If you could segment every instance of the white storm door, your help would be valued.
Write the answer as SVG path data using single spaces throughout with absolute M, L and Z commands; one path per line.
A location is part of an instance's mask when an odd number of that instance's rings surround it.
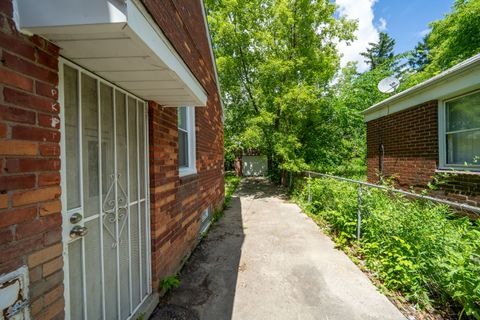
M 150 236 L 148 194 L 148 165 L 147 106 L 145 102 L 73 64 L 62 59 L 60 70 L 60 91 L 62 134 L 62 188 L 65 290 L 66 317 L 70 319 L 129 319 L 151 292 L 150 267 Z

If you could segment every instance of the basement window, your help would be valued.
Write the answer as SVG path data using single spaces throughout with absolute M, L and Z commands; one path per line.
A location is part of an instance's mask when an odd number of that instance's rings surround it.
M 178 147 L 179 175 L 184 176 L 196 173 L 195 160 L 196 162 L 195 152 L 196 154 L 195 145 L 195 111 L 193 107 L 178 107 Z
M 206 209 L 205 209 L 201 215 L 200 236 L 204 234 L 207 231 L 211 224 L 212 218 L 212 211 L 210 207 Z
M 480 91 L 476 91 L 456 98 L 444 101 L 440 106 L 439 118 L 440 146 L 440 163 L 443 168 L 450 168 L 460 170 L 480 171 Z

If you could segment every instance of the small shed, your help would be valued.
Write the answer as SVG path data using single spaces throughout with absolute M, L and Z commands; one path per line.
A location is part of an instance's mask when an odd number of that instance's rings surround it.
M 263 176 L 267 175 L 268 170 L 268 166 L 267 157 L 263 155 L 243 155 L 242 158 L 242 168 L 243 176 Z

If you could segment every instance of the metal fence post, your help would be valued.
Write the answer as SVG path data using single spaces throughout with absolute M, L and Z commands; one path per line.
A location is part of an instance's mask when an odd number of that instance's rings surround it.
M 362 185 L 360 184 L 358 184 L 358 188 L 357 207 L 357 240 L 360 241 L 361 233 L 361 214 L 362 196 Z
M 311 196 L 310 183 L 311 175 L 312 174 L 308 173 L 308 181 L 307 185 L 308 193 L 308 204 L 312 203 L 311 202 Z

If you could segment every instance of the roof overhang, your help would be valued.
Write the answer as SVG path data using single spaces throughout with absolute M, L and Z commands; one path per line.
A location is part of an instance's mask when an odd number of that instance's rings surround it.
M 17 0 L 16 7 L 17 22 L 21 30 L 42 36 L 61 48 L 61 55 L 144 99 L 151 100 L 166 106 L 206 106 L 207 95 L 205 90 L 173 47 L 141 3 L 137 0 L 27 0 Z
M 431 78 L 421 83 L 380 102 L 363 111 L 365 123 L 369 121 L 394 113 L 419 105 L 428 101 L 437 100 L 444 100 L 480 88 L 480 53 Z

